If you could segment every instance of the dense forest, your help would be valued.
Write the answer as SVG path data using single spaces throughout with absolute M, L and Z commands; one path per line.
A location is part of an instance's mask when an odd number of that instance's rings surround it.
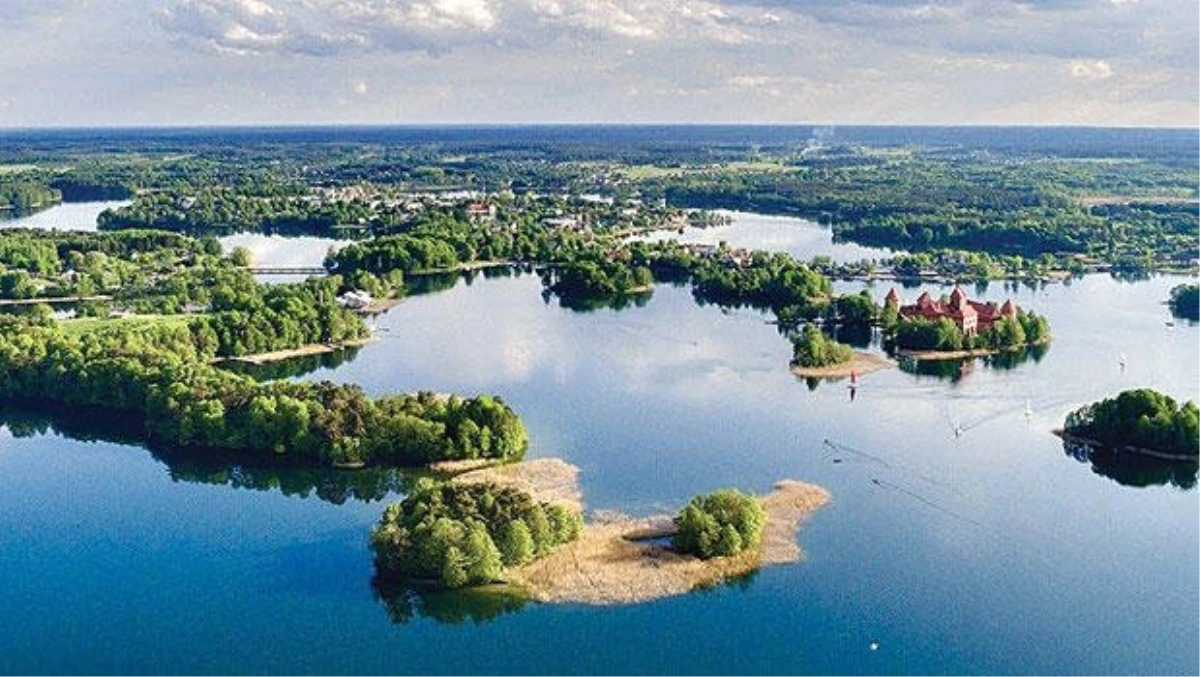
M 48 207 L 61 201 L 62 197 L 61 192 L 48 186 L 30 182 L 7 182 L 0 176 L 0 216 L 19 216 Z
M 1145 388 L 1121 392 L 1118 396 L 1079 408 L 1067 415 L 1064 428 L 1067 434 L 1092 440 L 1102 445 L 1118 448 L 1127 446 L 1147 449 L 1166 454 L 1197 458 L 1200 447 L 1200 414 L 1195 403 L 1189 401 L 1181 405 L 1170 397 L 1153 390 Z
M 384 578 L 422 581 L 453 588 L 502 582 L 505 568 L 523 565 L 578 537 L 583 528 L 580 514 L 561 505 L 536 501 L 527 493 L 516 488 L 491 484 L 438 483 L 426 480 L 420 482 L 405 499 L 388 507 L 370 536 L 378 575 Z

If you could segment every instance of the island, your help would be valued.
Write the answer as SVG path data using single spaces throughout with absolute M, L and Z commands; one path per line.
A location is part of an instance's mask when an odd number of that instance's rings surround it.
M 956 285 L 947 298 L 935 299 L 925 291 L 911 304 L 903 304 L 896 289 L 892 288 L 886 296 L 883 313 L 885 333 L 895 345 L 898 354 L 920 360 L 959 359 L 966 357 L 984 356 L 1045 343 L 1051 339 L 1048 321 L 1043 317 L 1019 308 L 1010 299 L 1001 304 L 970 300 L 962 288 Z
M 558 459 L 551 458 L 496 465 L 454 462 L 435 466 L 448 477 L 439 483 L 424 479 L 408 498 L 387 508 L 371 538 L 376 557 L 377 585 L 388 590 L 400 585 L 455 587 L 501 584 L 507 594 L 518 594 L 542 602 L 608 605 L 644 602 L 734 580 L 763 566 L 800 561 L 802 554 L 795 541 L 798 527 L 830 499 L 822 487 L 791 480 L 779 481 L 771 493 L 757 498 L 729 488 L 693 498 L 678 514 L 635 518 L 608 511 L 596 512 L 586 524 L 580 521 L 582 506 L 578 468 Z M 447 555 L 451 546 L 465 556 Z M 431 548 L 435 539 L 447 547 Z
M 793 358 L 791 370 L 796 376 L 807 378 L 842 378 L 854 376 L 892 367 L 895 363 L 883 356 L 855 350 L 830 338 L 814 325 L 808 324 L 793 339 Z
M 1062 429 L 1055 432 L 1070 442 L 1101 446 L 1120 452 L 1138 454 L 1164 460 L 1197 462 L 1200 451 L 1200 414 L 1195 403 L 1190 401 L 1181 405 L 1172 398 L 1149 388 L 1122 391 L 1115 397 L 1084 406 L 1068 414 Z
M 1190 320 L 1194 322 L 1200 321 L 1200 285 L 1194 283 L 1177 285 L 1171 289 L 1168 304 L 1173 316 Z

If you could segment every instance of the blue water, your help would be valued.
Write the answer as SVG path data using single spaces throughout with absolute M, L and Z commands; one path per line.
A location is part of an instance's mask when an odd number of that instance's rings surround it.
M 782 477 L 826 485 L 834 499 L 799 533 L 804 562 L 766 569 L 740 584 L 637 606 L 602 608 L 529 604 L 485 620 L 472 598 L 435 596 L 403 623 L 394 623 L 372 592 L 367 533 L 382 509 L 381 501 L 332 502 L 294 493 L 304 482 L 280 473 L 289 491 L 234 489 L 228 467 L 169 463 L 138 447 L 37 434 L 18 438 L 0 431 L 0 673 L 225 673 L 1196 673 L 1200 655 L 1200 521 L 1196 491 L 1169 484 L 1128 486 L 1067 455 L 1050 431 L 1074 407 L 1129 387 L 1152 386 L 1178 398 L 1198 399 L 1200 328 L 1167 325 L 1166 292 L 1180 277 L 1125 283 L 1102 275 L 1015 293 L 996 283 L 977 295 L 998 300 L 1007 295 L 1049 317 L 1056 339 L 1044 356 L 1004 371 L 979 363 L 952 379 L 893 370 L 866 374 L 853 402 L 842 382 L 810 386 L 787 372 L 789 346 L 759 312 L 698 307 L 686 289 L 659 284 L 645 307 L 579 314 L 542 299 L 536 276 L 477 278 L 445 292 L 411 298 L 377 320 L 381 340 L 362 349 L 354 360 L 304 377 L 359 382 L 372 393 L 418 389 L 498 393 L 527 419 L 534 457 L 561 456 L 580 466 L 587 507 L 647 514 L 674 509 L 694 494 L 729 485 L 761 493 Z M 861 452 L 829 449 L 825 438 Z

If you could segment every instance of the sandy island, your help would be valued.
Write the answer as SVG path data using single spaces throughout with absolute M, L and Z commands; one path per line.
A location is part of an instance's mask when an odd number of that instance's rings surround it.
M 798 527 L 814 512 L 828 502 L 831 495 L 822 487 L 785 479 L 777 484 L 773 492 L 761 498 L 768 517 L 761 548 L 734 556 L 705 560 L 677 553 L 658 540 L 675 532 L 671 516 L 634 518 L 614 513 L 594 514 L 579 538 L 533 563 L 508 571 L 508 583 L 525 589 L 535 599 L 545 602 L 603 605 L 636 603 L 682 594 L 749 573 L 761 566 L 799 561 L 803 555 L 795 540 Z M 579 469 L 559 459 L 542 459 L 522 463 L 471 470 L 453 478 L 458 482 L 500 482 L 524 488 L 539 500 L 561 503 L 578 509 L 583 501 L 578 482 Z
M 883 356 L 875 354 L 855 351 L 851 360 L 845 363 L 821 367 L 810 367 L 792 366 L 792 373 L 799 377 L 806 378 L 842 378 L 849 377 L 852 372 L 860 375 L 866 373 L 890 368 L 897 366 L 895 362 Z

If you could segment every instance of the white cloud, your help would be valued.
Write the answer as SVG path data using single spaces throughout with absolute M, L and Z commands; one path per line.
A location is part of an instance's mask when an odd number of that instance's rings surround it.
M 547 121 L 690 122 L 1196 124 L 1200 75 L 1200 5 L 1193 0 L 596 0 L 49 0 L 38 2 L 0 2 L 0 91 L 10 105 L 0 110 L 0 125 L 315 122 L 502 122 Z
M 703 40 L 731 46 L 756 41 L 762 31 L 772 29 L 783 20 L 778 15 L 758 9 L 724 4 L 718 0 L 663 0 L 655 3 L 642 0 L 269 0 L 175 0 L 159 13 L 161 27 L 181 39 L 217 52 L 328 55 L 379 50 L 420 51 L 441 54 L 467 44 L 542 46 L 560 38 L 611 38 L 641 41 Z
M 1109 78 L 1113 75 L 1113 71 L 1109 63 L 1103 60 L 1096 60 L 1092 61 L 1075 61 L 1070 64 L 1070 72 L 1073 77 L 1090 80 L 1101 80 Z

